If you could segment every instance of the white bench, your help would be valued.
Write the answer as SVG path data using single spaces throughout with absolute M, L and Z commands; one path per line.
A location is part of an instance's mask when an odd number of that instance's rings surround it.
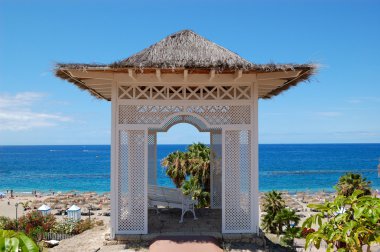
M 199 202 L 196 200 L 192 200 L 191 196 L 187 196 L 182 193 L 181 189 L 173 188 L 162 187 L 154 185 L 148 185 L 148 203 L 150 207 L 155 207 L 158 212 L 158 206 L 170 208 L 178 208 L 182 210 L 181 218 L 180 223 L 182 223 L 184 214 L 188 211 L 192 211 L 195 220 L 197 219 L 194 211 L 195 205 Z

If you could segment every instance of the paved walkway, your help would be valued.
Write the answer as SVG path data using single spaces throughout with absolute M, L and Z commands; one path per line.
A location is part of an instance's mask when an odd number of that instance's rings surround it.
M 149 247 L 149 252 L 193 252 L 195 251 L 200 252 L 223 252 L 215 238 L 198 236 L 181 236 L 183 237 L 176 236 L 172 237 L 168 236 L 169 237 L 158 237 L 157 240 L 152 243 Z

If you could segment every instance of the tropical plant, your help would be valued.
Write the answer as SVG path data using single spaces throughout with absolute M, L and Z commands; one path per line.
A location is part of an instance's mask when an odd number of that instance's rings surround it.
M 190 176 L 190 179 L 184 182 L 182 186 L 182 190 L 185 196 L 186 195 L 191 195 L 193 199 L 198 201 L 197 207 L 202 208 L 200 207 L 205 207 L 209 206 L 210 196 L 209 192 L 203 190 L 201 186 L 196 179 L 192 176 Z
M 279 233 L 281 233 L 284 231 L 282 230 L 285 225 L 286 229 L 287 230 L 288 230 L 292 227 L 297 226 L 300 220 L 300 218 L 293 209 L 291 209 L 284 207 L 278 212 L 277 213 L 274 218 L 274 222 L 277 223 L 279 229 Z
M 166 174 L 170 177 L 177 188 L 182 188 L 185 193 L 189 193 L 190 189 L 194 198 L 198 199 L 198 207 L 206 207 L 210 205 L 210 149 L 207 145 L 200 143 L 194 143 L 188 147 L 186 152 L 177 151 L 171 153 L 161 161 L 162 166 L 166 167 Z M 187 182 L 185 181 L 190 176 L 191 181 Z M 186 183 L 186 186 L 182 186 Z
M 280 223 L 276 222 L 275 219 L 276 215 L 283 209 L 285 208 L 285 203 L 283 199 L 282 198 L 281 193 L 273 190 L 273 191 L 265 193 L 264 196 L 263 210 L 265 213 L 263 216 L 262 221 L 263 229 L 272 233 L 276 233 L 278 234 L 282 231 L 282 227 Z
M 281 239 L 280 241 L 285 245 L 288 246 L 293 246 L 295 237 L 296 238 L 300 238 L 301 236 L 301 228 L 299 227 L 291 227 L 286 229 L 285 234 Z
M 19 252 L 19 251 L 24 252 L 38 252 L 39 250 L 38 246 L 36 245 L 34 241 L 23 233 L 22 232 L 18 232 L 11 230 L 0 230 L 0 251 Z
M 366 178 L 363 178 L 360 174 L 352 173 L 346 173 L 346 174 L 340 177 L 338 182 L 335 188 L 337 191 L 338 195 L 348 196 L 352 195 L 355 190 L 362 190 L 364 195 L 371 195 L 371 185 L 370 187 L 371 182 L 370 181 L 366 181 Z
M 332 251 L 336 249 L 339 251 L 362 251 L 363 245 L 367 245 L 367 251 L 370 251 L 370 246 L 375 243 L 380 243 L 380 199 L 372 196 L 365 195 L 364 191 L 356 190 L 349 196 L 338 195 L 333 202 L 326 202 L 323 204 L 310 204 L 308 207 L 318 210 L 318 213 L 306 219 L 302 226 L 309 228 L 314 224 L 319 226 L 318 230 L 307 235 L 306 240 L 305 248 L 310 247 L 313 243 L 316 248 L 320 247 L 321 241 L 327 242 L 327 251 Z
M 162 160 L 161 165 L 165 167 L 166 167 L 166 174 L 170 177 L 178 189 L 182 186 L 183 181 L 185 181 L 187 175 L 189 175 L 188 168 L 187 159 L 187 153 L 181 152 L 182 151 L 178 151 L 170 153 L 167 157 L 166 157 Z
M 205 191 L 210 192 L 210 149 L 207 145 L 200 143 L 194 143 L 188 147 L 188 162 L 189 173 L 195 178 L 196 178 L 205 190 Z

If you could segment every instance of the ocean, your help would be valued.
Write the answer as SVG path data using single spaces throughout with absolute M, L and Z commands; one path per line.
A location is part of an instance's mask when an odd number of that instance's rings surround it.
M 302 191 L 332 191 L 339 177 L 346 172 L 358 172 L 372 182 L 372 187 L 380 190 L 380 180 L 377 167 L 379 163 L 380 153 L 380 144 L 260 144 L 259 149 L 259 191 L 280 190 L 286 190 L 291 192 Z M 45 192 L 54 191 L 93 191 L 101 193 L 110 191 L 110 145 L 66 146 L 53 145 L 51 146 L 0 146 L 0 192 L 12 189 L 17 192 L 29 192 L 36 190 Z M 165 170 L 160 165 L 160 161 L 169 153 L 176 150 L 185 150 L 188 145 L 158 145 L 158 162 L 157 180 L 159 185 L 173 187 L 173 183 L 165 174 Z

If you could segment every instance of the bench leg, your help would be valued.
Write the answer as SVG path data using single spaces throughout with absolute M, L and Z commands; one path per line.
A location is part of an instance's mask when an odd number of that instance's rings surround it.
M 181 218 L 179 222 L 179 223 L 183 223 L 183 218 L 185 214 L 187 211 L 191 211 L 193 214 L 194 220 L 195 220 L 199 219 L 196 217 L 194 204 L 192 204 L 190 208 L 189 206 L 184 207 L 183 205 L 182 210 Z

